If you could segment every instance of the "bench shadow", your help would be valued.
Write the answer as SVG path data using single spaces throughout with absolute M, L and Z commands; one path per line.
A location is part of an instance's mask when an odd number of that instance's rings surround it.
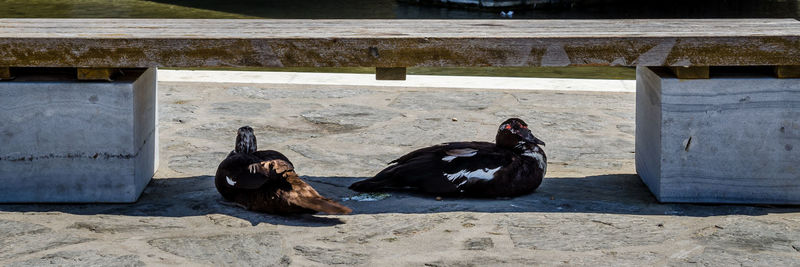
M 711 205 L 659 203 L 635 174 L 617 174 L 596 176 L 547 178 L 536 192 L 525 196 L 508 199 L 489 199 L 447 198 L 437 201 L 434 196 L 408 192 L 388 192 L 388 197 L 378 201 L 343 200 L 361 194 L 346 188 L 352 183 L 365 177 L 302 177 L 323 195 L 336 200 L 354 210 L 353 214 L 405 213 L 410 214 L 450 212 L 482 212 L 493 213 L 558 212 L 646 215 L 664 215 L 700 217 L 726 215 L 763 215 L 773 213 L 800 212 L 800 206 L 744 205 Z M 0 212 L 60 212 L 79 215 L 113 215 L 171 217 L 204 216 L 220 214 L 242 219 L 253 225 L 264 223 L 283 225 L 314 227 L 342 224 L 344 216 L 310 215 L 284 216 L 259 213 L 223 204 L 213 184 L 213 176 L 196 176 L 180 178 L 153 179 L 137 202 L 128 204 L 6 204 L 0 205 Z
M 339 225 L 345 222 L 333 216 L 317 215 L 277 215 L 254 212 L 238 207 L 223 203 L 222 198 L 216 190 L 213 176 L 195 176 L 191 177 L 160 179 L 153 179 L 145 189 L 138 201 L 134 203 L 114 204 L 99 203 L 87 204 L 0 204 L 0 211 L 7 212 L 60 212 L 78 215 L 113 215 L 159 217 L 179 217 L 221 215 L 226 215 L 244 220 L 253 225 L 264 223 L 279 225 L 315 227 Z
M 391 196 L 379 201 L 345 201 L 341 203 L 352 208 L 356 214 L 392 213 L 422 213 L 463 211 L 480 212 L 553 212 L 588 213 L 641 215 L 667 215 L 701 217 L 725 215 L 763 215 L 771 213 L 781 213 L 800 212 L 800 205 L 756 205 L 659 203 L 636 174 L 615 174 L 594 176 L 546 178 L 542 184 L 533 194 L 509 199 L 489 199 L 445 198 L 440 201 L 435 200 L 435 196 L 408 192 L 388 192 Z M 364 178 L 341 178 L 303 177 L 322 193 L 332 192 L 326 196 L 341 199 L 359 194 L 347 189 L 348 184 Z

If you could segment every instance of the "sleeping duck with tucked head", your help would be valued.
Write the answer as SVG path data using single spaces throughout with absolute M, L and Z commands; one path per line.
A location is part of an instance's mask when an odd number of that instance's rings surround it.
M 354 183 L 349 188 L 355 191 L 366 192 L 383 191 L 412 188 L 425 193 L 448 196 L 489 197 L 512 197 L 532 193 L 541 183 L 547 169 L 547 159 L 542 147 L 545 143 L 533 135 L 527 124 L 522 119 L 510 118 L 502 123 L 497 132 L 495 143 L 474 141 L 445 143 L 415 150 L 391 162 L 389 166 L 371 178 Z
M 279 214 L 312 213 L 322 212 L 330 214 L 346 214 L 352 212 L 349 208 L 322 196 L 309 185 L 299 178 L 288 158 L 279 152 L 271 150 L 257 151 L 256 138 L 251 127 L 245 126 L 238 129 L 235 148 L 219 165 L 215 177 L 215 186 L 224 199 L 249 210 Z

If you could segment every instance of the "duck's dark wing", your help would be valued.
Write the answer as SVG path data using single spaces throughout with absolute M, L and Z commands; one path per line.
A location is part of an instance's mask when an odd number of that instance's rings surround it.
M 400 163 L 400 164 L 414 160 L 416 158 L 422 157 L 426 155 L 431 155 L 436 156 L 441 155 L 445 155 L 447 151 L 457 149 L 473 149 L 490 148 L 495 146 L 495 143 L 473 141 L 475 142 L 457 142 L 445 143 L 419 149 L 402 156 L 401 157 L 390 162 L 390 164 L 395 163 Z
M 414 187 L 430 193 L 453 193 L 477 183 L 481 183 L 492 179 L 494 173 L 511 161 L 510 152 L 502 148 L 498 148 L 495 144 L 486 142 L 456 142 L 423 148 L 409 153 L 393 161 L 394 165 L 387 167 L 372 178 L 355 183 L 350 186 L 352 190 L 365 192 L 390 190 L 405 187 Z
M 250 154 L 240 153 L 233 153 L 220 163 L 215 177 L 216 181 L 217 187 L 224 186 L 229 188 L 244 189 L 256 189 L 260 187 L 270 179 L 268 177 L 260 173 L 251 171 L 250 165 L 261 161 L 261 159 Z
M 512 151 L 495 146 L 479 148 L 470 153 L 457 153 L 460 151 L 470 151 L 469 149 L 453 150 L 445 157 L 446 161 L 442 166 L 442 174 L 445 180 L 454 185 L 459 192 L 472 191 L 483 191 L 480 187 L 493 180 L 496 174 L 509 165 L 513 160 L 514 154 Z
M 293 165 L 286 156 L 279 152 L 272 150 L 263 150 L 261 151 L 257 151 L 251 154 L 258 158 L 262 161 L 276 160 L 283 160 L 287 162 L 291 165 Z

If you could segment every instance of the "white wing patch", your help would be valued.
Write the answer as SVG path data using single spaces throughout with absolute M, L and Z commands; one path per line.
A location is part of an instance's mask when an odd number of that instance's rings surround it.
M 232 179 L 227 176 L 226 175 L 226 180 L 229 185 L 233 186 L 237 183 L 236 182 L 232 180 Z
M 543 155 L 540 153 L 538 148 L 534 148 L 533 152 L 529 150 L 521 154 L 524 156 L 531 157 L 535 159 L 536 159 L 540 169 L 546 170 L 546 164 L 543 158 Z
M 473 156 L 477 154 L 477 150 L 475 149 L 466 148 L 464 149 L 455 149 L 446 151 L 447 156 L 443 157 L 442 161 L 450 162 L 456 158 L 461 157 L 469 157 Z
M 494 173 L 498 171 L 502 166 L 492 169 L 487 168 L 475 170 L 474 171 L 462 170 L 456 173 L 450 174 L 444 172 L 444 176 L 450 181 L 454 183 L 461 178 L 465 178 L 456 186 L 459 187 L 461 186 L 471 179 L 490 180 L 494 178 Z

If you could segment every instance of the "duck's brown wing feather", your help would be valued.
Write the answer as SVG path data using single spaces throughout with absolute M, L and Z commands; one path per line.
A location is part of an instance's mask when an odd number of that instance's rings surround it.
M 291 161 L 284 155 L 282 153 L 272 150 L 263 150 L 259 151 L 256 151 L 251 154 L 263 161 L 276 160 L 281 160 L 285 161 L 291 165 L 292 165 Z
M 348 214 L 353 211 L 349 208 L 322 196 L 308 184 L 301 180 L 294 171 L 289 171 L 283 174 L 286 179 L 291 185 L 291 190 L 279 190 L 278 195 L 290 204 L 313 210 L 330 214 Z

